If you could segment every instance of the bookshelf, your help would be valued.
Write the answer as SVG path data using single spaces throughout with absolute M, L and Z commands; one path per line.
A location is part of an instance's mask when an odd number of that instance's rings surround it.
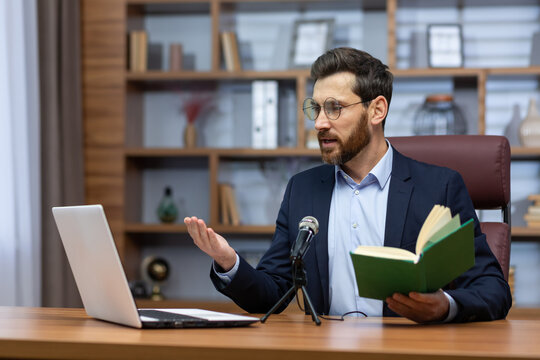
M 348 12 L 357 11 L 365 21 L 374 13 L 385 18 L 384 27 L 386 39 L 384 56 L 398 82 L 416 83 L 426 80 L 448 80 L 457 94 L 473 103 L 469 115 L 474 123 L 474 133 L 490 133 L 489 86 L 490 79 L 523 78 L 537 80 L 540 76 L 540 66 L 507 67 L 501 66 L 480 67 L 476 66 L 454 69 L 438 69 L 401 67 L 400 50 L 407 46 L 400 34 L 409 24 L 401 24 L 400 11 L 422 7 L 431 8 L 430 4 L 397 0 L 375 1 L 237 0 L 83 0 L 81 15 L 82 24 L 83 94 L 85 153 L 86 203 L 103 203 L 129 280 L 139 278 L 139 265 L 145 252 L 140 249 L 147 243 L 159 244 L 162 238 L 169 244 L 189 242 L 185 226 L 180 222 L 176 224 L 161 224 L 145 219 L 143 208 L 148 201 L 144 194 L 149 172 L 171 171 L 172 176 L 196 177 L 192 181 L 204 195 L 194 212 L 202 213 L 211 226 L 219 233 L 240 238 L 269 239 L 274 231 L 273 218 L 265 224 L 222 225 L 219 221 L 218 186 L 225 170 L 238 164 L 250 164 L 256 167 L 265 162 L 283 161 L 285 165 L 300 159 L 310 162 L 318 161 L 319 151 L 305 148 L 307 126 L 299 105 L 312 90 L 308 69 L 289 69 L 285 66 L 257 68 L 255 60 L 241 71 L 226 71 L 220 41 L 220 33 L 242 27 L 238 14 L 248 13 L 263 16 L 266 11 L 277 12 L 291 23 L 291 13 L 301 17 L 313 7 L 326 17 L 331 9 L 342 7 Z M 292 93 L 296 106 L 289 120 L 295 136 L 293 142 L 273 149 L 253 149 L 248 146 L 201 146 L 190 149 L 170 143 L 147 146 L 148 96 L 164 97 L 156 108 L 177 100 L 174 92 L 188 92 L 201 89 L 211 91 L 226 86 L 221 94 L 236 91 L 234 85 L 247 87 L 254 80 L 277 80 L 280 87 Z M 127 65 L 128 35 L 131 30 L 144 30 L 150 16 L 152 26 L 170 14 L 187 23 L 196 19 L 198 29 L 204 30 L 196 40 L 198 46 L 192 48 L 185 34 L 178 35 L 186 41 L 183 51 L 194 52 L 196 61 L 193 68 L 179 71 L 154 71 L 130 72 Z M 512 158 L 515 162 L 540 160 L 540 148 L 512 147 Z M 514 226 L 512 232 L 516 240 L 540 241 L 540 230 Z M 167 136 L 174 131 L 180 139 L 180 123 L 168 132 L 165 123 L 159 131 Z M 481 0 L 481 6 L 504 7 L 499 0 Z M 350 37 L 353 47 L 361 30 L 352 27 Z M 444 6 L 454 8 L 454 2 L 446 1 Z M 180 193 L 191 191 L 180 185 Z M 263 53 L 259 48 L 253 47 L 252 52 Z

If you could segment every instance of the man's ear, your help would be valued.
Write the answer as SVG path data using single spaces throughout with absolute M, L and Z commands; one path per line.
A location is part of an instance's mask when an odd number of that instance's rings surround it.
M 383 120 L 386 118 L 388 109 L 388 103 L 385 97 L 380 95 L 371 101 L 369 108 L 371 118 L 371 124 L 374 125 L 382 124 Z

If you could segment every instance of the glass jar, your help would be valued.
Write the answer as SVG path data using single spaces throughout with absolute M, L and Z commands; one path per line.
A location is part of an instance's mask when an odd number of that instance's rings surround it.
M 467 134 L 467 125 L 465 120 L 461 111 L 453 101 L 453 96 L 446 94 L 427 95 L 424 103 L 417 112 L 415 116 L 413 130 L 415 135 L 438 135 Z

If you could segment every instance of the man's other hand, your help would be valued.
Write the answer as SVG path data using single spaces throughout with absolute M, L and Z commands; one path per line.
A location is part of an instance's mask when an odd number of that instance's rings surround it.
M 187 226 L 187 229 L 195 244 L 204 252 L 214 259 L 215 262 L 226 272 L 232 269 L 236 262 L 236 252 L 222 236 L 214 232 L 213 229 L 207 227 L 204 221 L 193 216 L 184 218 L 184 222 Z
M 437 322 L 445 320 L 448 315 L 450 305 L 448 300 L 442 289 L 440 289 L 433 293 L 424 293 L 410 292 L 408 296 L 402 294 L 396 293 L 386 299 L 389 308 L 396 313 L 402 316 L 419 323 Z

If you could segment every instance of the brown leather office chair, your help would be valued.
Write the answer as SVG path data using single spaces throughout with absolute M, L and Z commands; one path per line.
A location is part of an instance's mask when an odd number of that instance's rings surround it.
M 471 135 L 435 135 L 431 136 L 390 137 L 389 140 L 393 147 L 403 154 L 416 160 L 450 168 L 459 172 L 464 180 L 475 208 L 479 210 L 490 209 L 502 209 L 502 222 L 480 222 L 481 228 L 486 235 L 487 241 L 492 251 L 501 265 L 505 279 L 508 280 L 511 234 L 509 206 L 510 206 L 510 146 L 505 136 Z

